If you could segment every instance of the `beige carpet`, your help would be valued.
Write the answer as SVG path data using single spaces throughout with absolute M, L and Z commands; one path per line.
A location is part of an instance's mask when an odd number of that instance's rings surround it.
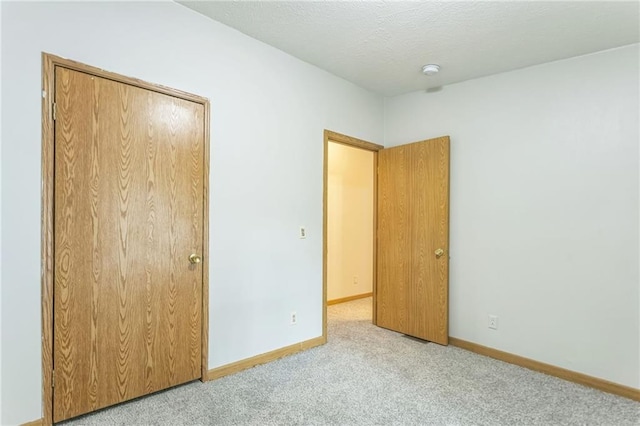
M 640 403 L 605 393 L 471 353 L 461 349 L 418 341 L 371 325 L 371 298 L 329 307 L 329 343 L 323 346 L 208 383 L 195 382 L 70 421 L 68 424 L 245 425 L 581 425 L 640 425 Z

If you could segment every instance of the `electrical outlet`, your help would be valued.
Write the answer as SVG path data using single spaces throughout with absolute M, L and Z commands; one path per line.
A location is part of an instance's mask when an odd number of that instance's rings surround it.
M 304 226 L 300 226 L 299 231 L 299 238 L 301 239 L 305 239 L 306 237 L 306 228 Z
M 357 286 L 358 284 L 358 276 L 354 276 L 353 279 L 353 284 Z
M 297 323 L 297 314 L 294 310 L 292 313 L 291 311 L 290 321 L 290 325 L 296 325 Z
M 498 317 L 495 315 L 489 315 L 488 318 L 488 327 L 491 329 L 497 330 L 498 328 Z

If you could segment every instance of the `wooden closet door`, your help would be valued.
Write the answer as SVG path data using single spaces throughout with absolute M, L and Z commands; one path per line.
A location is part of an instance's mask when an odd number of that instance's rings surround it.
M 56 67 L 55 82 L 54 277 L 54 421 L 60 421 L 152 392 L 199 378 L 201 373 L 202 264 L 192 264 L 188 256 L 202 254 L 203 226 L 204 107 L 196 103 L 61 67 Z
M 448 255 L 449 233 L 449 137 L 443 137 L 381 150 L 378 159 L 378 202 L 377 307 L 377 325 L 412 336 L 446 345 L 448 341 Z
M 407 145 L 378 151 L 377 239 L 377 280 L 376 293 L 377 325 L 403 333 L 408 331 L 408 319 L 407 300 L 411 278 L 411 243 L 410 210 L 411 176 L 409 168 L 411 164 L 410 149 Z

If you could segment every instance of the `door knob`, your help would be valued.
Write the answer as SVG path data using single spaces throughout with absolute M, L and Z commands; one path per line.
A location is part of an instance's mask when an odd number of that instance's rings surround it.
M 189 259 L 190 263 L 195 264 L 201 263 L 202 259 L 201 257 L 194 253 L 189 256 Z
M 444 250 L 440 248 L 439 247 L 436 251 L 435 249 L 435 254 L 436 258 L 440 258 L 444 253 Z

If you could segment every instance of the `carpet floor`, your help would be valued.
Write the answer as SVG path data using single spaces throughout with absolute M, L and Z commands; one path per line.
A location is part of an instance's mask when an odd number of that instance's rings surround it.
M 328 344 L 289 357 L 207 383 L 194 382 L 68 421 L 65 425 L 117 424 L 128 425 L 471 425 L 640 425 L 640 403 L 468 352 L 451 346 L 446 347 L 409 338 L 371 325 L 371 298 L 329 306 Z

